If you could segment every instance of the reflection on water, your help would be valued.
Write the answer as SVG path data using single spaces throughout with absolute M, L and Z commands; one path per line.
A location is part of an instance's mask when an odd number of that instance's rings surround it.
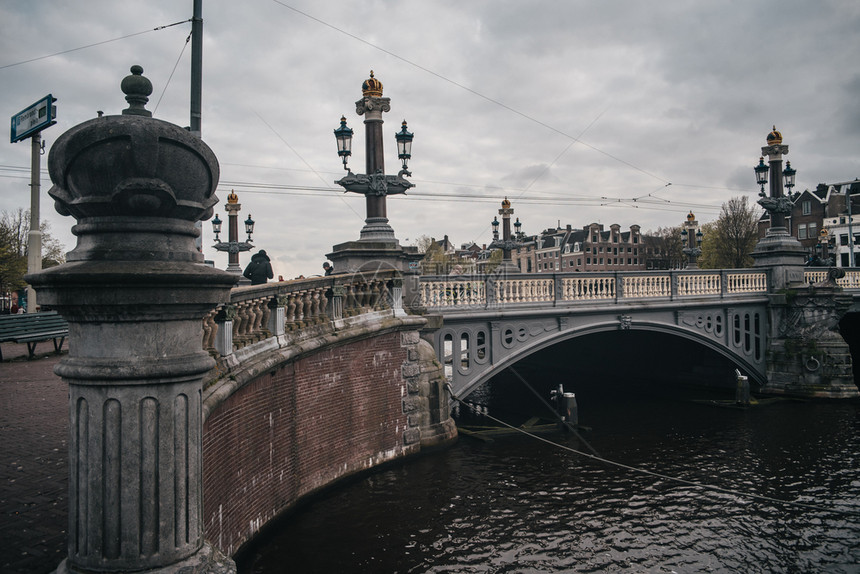
M 329 492 L 286 517 L 272 533 L 240 557 L 240 572 L 465 572 L 854 572 L 860 571 L 860 405 L 856 402 L 782 402 L 745 410 L 719 408 L 685 400 L 691 397 L 702 398 L 714 391 L 679 389 L 658 397 L 651 388 L 578 392 L 580 422 L 593 428 L 583 436 L 603 457 L 664 474 L 734 490 L 855 513 L 841 514 L 750 499 L 739 495 L 709 491 L 597 463 L 522 435 L 498 437 L 491 443 L 462 438 L 456 446 L 377 473 Z M 487 391 L 477 396 L 496 414 L 518 424 L 542 408 L 507 390 L 504 401 Z M 547 437 L 585 451 L 579 439 L 566 433 Z M 493 424 L 483 419 L 459 423 Z

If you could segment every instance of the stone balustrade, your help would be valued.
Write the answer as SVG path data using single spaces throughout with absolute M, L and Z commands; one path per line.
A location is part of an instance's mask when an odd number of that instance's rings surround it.
M 844 276 L 836 280 L 837 285 L 845 289 L 860 289 L 860 271 L 846 269 Z M 804 280 L 809 284 L 813 284 L 820 283 L 826 280 L 828 275 L 828 268 L 813 268 L 804 270 Z
M 505 279 L 495 282 L 495 300 L 497 304 L 520 303 L 551 302 L 554 300 L 554 282 L 553 278 L 533 277 L 528 278 L 516 279 Z
M 678 294 L 681 296 L 694 295 L 719 295 L 721 291 L 720 273 L 705 273 L 707 274 L 683 275 L 678 276 Z
M 663 298 L 672 300 L 687 297 L 712 297 L 738 296 L 767 293 L 767 273 L 761 269 L 737 270 L 696 270 L 600 273 L 565 273 L 508 275 L 504 277 L 484 276 L 452 279 L 444 276 L 422 276 L 419 291 L 419 304 L 427 309 L 461 310 L 478 309 L 510 305 L 524 305 L 546 303 L 554 305 L 571 303 Z M 860 272 L 854 280 L 860 288 Z M 851 281 L 847 275 L 841 282 Z
M 214 354 L 225 356 L 237 350 L 267 338 L 375 311 L 402 310 L 400 275 L 393 271 L 382 271 L 369 275 L 340 275 L 271 283 L 263 285 L 237 287 L 232 290 L 229 303 L 220 305 L 203 318 L 203 348 Z

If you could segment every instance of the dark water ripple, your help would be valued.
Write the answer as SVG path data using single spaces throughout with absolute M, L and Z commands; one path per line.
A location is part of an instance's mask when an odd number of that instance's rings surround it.
M 657 414 L 647 405 L 598 413 L 586 440 L 604 457 L 653 471 L 736 491 L 807 504 L 821 508 L 802 508 L 725 492 L 710 491 L 589 461 L 527 437 L 516 436 L 485 443 L 462 440 L 453 448 L 374 475 L 334 491 L 287 518 L 277 532 L 246 553 L 241 564 L 243 571 L 264 574 L 281 572 L 528 573 L 581 572 L 632 572 L 860 573 L 860 406 L 856 403 L 785 403 L 747 412 L 701 407 L 667 407 Z M 575 449 L 583 446 L 576 437 L 556 434 L 554 438 Z M 839 509 L 856 513 L 850 516 L 822 510 Z

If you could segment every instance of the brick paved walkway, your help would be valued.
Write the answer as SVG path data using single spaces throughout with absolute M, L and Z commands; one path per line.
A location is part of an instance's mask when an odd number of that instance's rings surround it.
M 28 362 L 26 345 L 3 344 L 4 362 L 0 363 L 0 571 L 4 574 L 37 574 L 51 572 L 66 555 L 68 480 L 67 462 L 68 406 L 68 388 L 52 371 L 60 357 L 54 353 L 51 341 L 38 344 L 36 359 Z

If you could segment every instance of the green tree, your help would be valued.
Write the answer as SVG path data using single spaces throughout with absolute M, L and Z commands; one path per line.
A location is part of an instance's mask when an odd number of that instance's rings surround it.
M 739 196 L 731 199 L 722 205 L 720 215 L 716 221 L 702 226 L 704 236 L 700 266 L 707 268 L 719 269 L 724 268 L 731 269 L 751 267 L 754 263 L 751 255 L 757 241 L 759 213 L 757 208 L 750 204 L 746 196 Z

